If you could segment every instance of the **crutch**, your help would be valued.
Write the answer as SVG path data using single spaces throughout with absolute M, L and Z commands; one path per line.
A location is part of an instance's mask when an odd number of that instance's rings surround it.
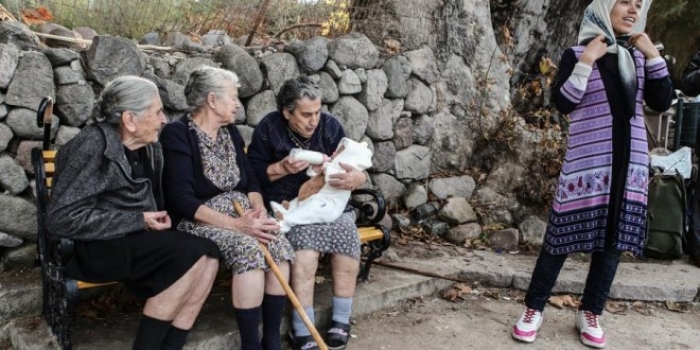
M 307 328 L 310 332 L 317 344 L 320 350 L 328 350 L 327 346 L 306 313 L 300 302 L 280 271 L 278 266 L 271 255 L 265 244 L 259 242 L 262 251 L 266 261 L 270 268 L 282 287 Z M 233 205 L 239 216 L 243 217 L 244 211 L 241 205 L 238 201 L 234 200 Z

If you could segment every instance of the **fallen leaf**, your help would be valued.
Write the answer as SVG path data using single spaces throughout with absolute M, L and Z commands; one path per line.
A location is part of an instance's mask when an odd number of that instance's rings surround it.
M 691 310 L 691 305 L 688 303 L 684 303 L 672 301 L 666 301 L 665 304 L 666 308 L 670 311 L 682 313 L 687 313 Z
M 563 309 L 564 303 L 561 297 L 559 296 L 551 296 L 548 301 L 550 305 L 551 305 L 560 309 Z
M 606 311 L 612 314 L 616 314 L 623 315 L 627 314 L 628 309 L 628 305 L 627 303 L 619 302 L 609 302 L 611 301 L 607 302 L 605 307 Z
M 561 309 L 565 307 L 574 308 L 578 308 L 580 302 L 570 295 L 563 295 L 559 296 L 551 296 L 548 301 L 551 305 Z
M 640 301 L 637 301 L 632 304 L 632 309 L 637 312 L 643 315 L 648 316 L 653 315 L 653 309 L 647 304 Z

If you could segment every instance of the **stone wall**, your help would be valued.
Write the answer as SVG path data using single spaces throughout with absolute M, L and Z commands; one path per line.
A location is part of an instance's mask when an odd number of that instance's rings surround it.
M 544 229 L 540 220 L 530 215 L 534 210 L 520 202 L 517 194 L 528 180 L 528 165 L 537 155 L 534 150 L 543 133 L 530 129 L 519 119 L 509 113 L 509 64 L 498 47 L 488 13 L 488 1 L 464 2 L 430 10 L 440 12 L 442 19 L 426 26 L 442 27 L 447 35 L 433 38 L 428 33 L 422 45 L 417 41 L 398 54 L 390 54 L 362 34 L 354 33 L 331 40 L 322 37 L 292 42 L 282 47 L 263 47 L 247 50 L 224 39 L 197 50 L 143 53 L 132 40 L 104 35 L 95 36 L 91 45 L 83 50 L 45 47 L 28 29 L 14 23 L 0 22 L 0 190 L 0 245 L 3 250 L 2 271 L 31 264 L 35 253 L 36 220 L 30 150 L 41 145 L 42 132 L 36 125 L 36 110 L 42 96 L 54 96 L 56 101 L 52 138 L 56 148 L 64 144 L 84 126 L 94 122 L 92 111 L 103 85 L 115 77 L 126 74 L 140 75 L 153 81 L 159 86 L 166 113 L 171 119 L 186 113 L 187 108 L 183 91 L 189 72 L 204 64 L 236 71 L 241 81 L 239 92 L 244 107 L 237 119 L 237 126 L 246 141 L 250 139 L 253 129 L 265 114 L 276 108 L 275 97 L 283 81 L 301 74 L 307 74 L 318 83 L 323 95 L 323 108 L 339 119 L 350 138 L 367 142 L 375 152 L 367 186 L 379 189 L 386 197 L 391 209 L 408 209 L 410 214 L 392 214 L 397 227 L 403 229 L 420 225 L 424 230 L 460 244 L 481 234 L 483 224 L 492 227 L 521 227 L 523 236 L 537 241 Z M 505 132 L 512 136 L 506 143 L 489 138 Z

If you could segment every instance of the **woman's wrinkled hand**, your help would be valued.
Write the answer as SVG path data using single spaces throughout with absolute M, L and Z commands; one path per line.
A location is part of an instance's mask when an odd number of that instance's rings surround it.
M 650 59 L 661 56 L 660 52 L 656 48 L 651 40 L 646 33 L 635 33 L 631 35 L 629 41 L 632 46 L 636 47 L 639 51 L 643 53 L 646 59 Z
M 309 167 L 310 163 L 302 160 L 294 160 L 294 158 L 289 155 L 277 163 L 280 170 L 281 175 L 285 175 L 296 174 L 304 170 Z
M 169 216 L 166 211 L 160 211 L 156 212 L 143 212 L 144 220 L 146 225 L 146 229 L 152 231 L 159 231 L 163 230 L 170 229 L 172 224 Z
M 338 164 L 347 172 L 330 175 L 329 178 L 328 184 L 333 187 L 338 189 L 351 191 L 361 186 L 365 183 L 366 178 L 364 173 L 353 167 L 342 162 Z
M 579 61 L 588 65 L 591 66 L 600 58 L 605 55 L 608 46 L 603 35 L 599 35 L 599 36 L 590 41 L 587 45 L 580 57 Z
M 257 208 L 259 209 L 246 210 L 242 216 L 236 219 L 236 229 L 243 233 L 251 236 L 255 238 L 260 242 L 264 243 L 268 243 L 277 239 L 276 235 L 269 232 L 275 232 L 279 230 L 279 226 L 277 221 L 267 216 L 267 214 L 263 208 Z

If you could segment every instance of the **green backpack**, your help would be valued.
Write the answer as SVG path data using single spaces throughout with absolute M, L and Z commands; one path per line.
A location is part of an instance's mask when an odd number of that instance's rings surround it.
M 657 259 L 676 259 L 681 257 L 683 253 L 683 241 L 686 224 L 686 194 L 682 176 L 678 174 L 670 175 L 657 174 L 653 176 L 650 181 L 648 191 L 647 233 L 644 256 Z

